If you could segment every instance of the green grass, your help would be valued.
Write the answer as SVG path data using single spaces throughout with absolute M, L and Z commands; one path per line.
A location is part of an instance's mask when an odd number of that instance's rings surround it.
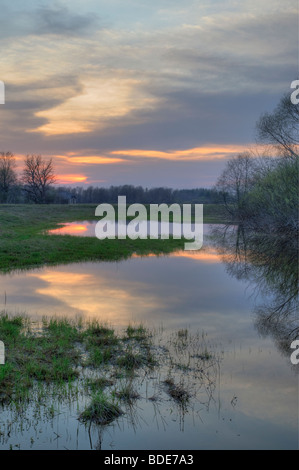
M 38 330 L 32 329 L 29 321 L 23 316 L 9 316 L 5 311 L 0 316 L 0 337 L 5 345 L 5 364 L 0 367 L 0 400 L 4 402 L 11 401 L 20 402 L 25 400 L 35 384 L 53 384 L 60 385 L 71 382 L 79 377 L 79 368 L 101 368 L 106 364 L 116 364 L 121 368 L 129 367 L 124 364 L 118 363 L 120 358 L 128 358 L 128 345 L 126 341 L 115 334 L 114 330 L 95 322 L 83 325 L 79 320 L 76 324 L 70 320 L 53 318 L 49 320 L 44 319 Z M 107 383 L 107 379 L 100 377 L 93 380 L 87 379 L 87 386 L 101 388 Z M 140 362 L 136 360 L 131 361 L 129 366 L 131 370 L 145 364 L 144 360 Z M 142 355 L 136 354 L 137 358 Z
M 137 340 L 145 340 L 147 336 L 147 332 L 143 325 L 141 324 L 137 326 L 132 326 L 134 325 L 129 324 L 126 330 L 126 335 L 127 333 L 128 338 L 133 338 Z
M 123 415 L 122 406 L 130 406 L 142 398 L 140 391 L 144 381 L 149 382 L 143 390 L 151 390 L 151 380 L 160 382 L 154 387 L 163 394 L 163 390 L 177 404 L 186 406 L 191 398 L 186 372 L 191 373 L 192 383 L 199 378 L 198 387 L 207 381 L 207 371 L 214 367 L 216 358 L 211 354 L 204 359 L 192 354 L 188 369 L 184 368 L 185 358 L 177 349 L 176 338 L 184 338 L 184 352 L 191 346 L 191 351 L 203 349 L 207 350 L 202 337 L 180 330 L 179 334 L 171 336 L 170 343 L 166 342 L 162 348 L 159 338 L 159 331 L 149 330 L 142 325 L 133 326 L 131 324 L 116 333 L 114 329 L 96 321 L 69 320 L 64 318 L 44 318 L 42 322 L 33 324 L 26 316 L 13 316 L 5 312 L 0 313 L 0 339 L 5 343 L 5 364 L 0 366 L 0 410 L 11 409 L 17 412 L 18 417 L 25 414 L 27 407 L 36 408 L 36 412 L 45 406 L 49 416 L 54 416 L 62 403 L 77 403 L 79 421 L 87 424 L 106 425 Z M 170 350 L 171 345 L 175 355 Z
M 146 365 L 146 359 L 143 354 L 133 352 L 133 350 L 127 350 L 124 355 L 120 356 L 117 361 L 118 366 L 127 371 L 131 371 L 139 368 Z
M 80 414 L 79 418 L 81 422 L 88 423 L 92 422 L 101 425 L 105 425 L 110 423 L 123 414 L 122 410 L 120 408 L 117 403 L 112 401 L 110 397 L 105 394 L 104 392 L 100 391 L 95 394 L 92 398 L 91 402 L 85 410 Z
M 80 335 L 76 328 L 65 320 L 52 320 L 48 323 L 44 322 L 42 330 L 39 334 L 31 330 L 26 317 L 10 317 L 5 312 L 0 315 L 0 337 L 5 345 L 5 355 L 6 361 L 5 365 L 0 367 L 0 393 L 1 401 L 13 401 L 17 402 L 24 401 L 35 383 L 53 383 L 58 384 L 74 380 L 78 375 L 76 368 L 79 360 L 79 356 L 75 343 L 80 340 Z
M 54 265 L 93 260 L 98 261 L 115 261 L 128 258 L 135 254 L 140 255 L 157 254 L 166 254 L 184 247 L 184 240 L 160 240 L 143 239 L 132 240 L 128 238 L 124 240 L 100 240 L 95 237 L 82 237 L 66 235 L 47 235 L 47 230 L 53 229 L 66 222 L 89 220 L 100 220 L 94 215 L 97 204 L 81 205 L 29 205 L 0 205 L 0 271 L 5 272 L 21 269 L 28 269 L 45 265 Z M 220 205 L 205 205 L 204 210 L 204 221 L 208 223 L 221 222 L 222 212 Z

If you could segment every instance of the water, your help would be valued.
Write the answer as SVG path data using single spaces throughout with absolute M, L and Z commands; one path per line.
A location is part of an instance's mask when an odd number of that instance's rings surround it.
M 120 234 L 130 237 L 131 239 L 140 238 L 161 238 L 168 239 L 170 235 L 175 238 L 179 238 L 183 237 L 193 243 L 195 239 L 198 242 L 196 247 L 193 246 L 189 249 L 200 249 L 203 239 L 203 224 L 199 223 L 184 223 L 163 221 L 159 222 L 145 220 L 140 222 L 130 221 L 132 222 L 122 221 L 115 222 L 109 220 L 104 223 L 97 223 L 97 221 L 69 222 L 60 227 L 47 232 L 52 235 L 65 235 L 93 237 L 96 236 L 100 239 L 105 238 L 113 238 L 120 237 Z
M 80 222 L 73 222 L 62 224 L 62 226 L 56 229 L 50 230 L 47 232 L 50 234 L 79 236 L 95 236 L 95 229 L 96 221 L 84 221 Z
M 71 317 L 97 318 L 120 329 L 130 322 L 142 322 L 150 328 L 159 328 L 164 339 L 179 329 L 189 328 L 190 332 L 203 332 L 211 348 L 219 359 L 216 366 L 209 369 L 209 383 L 198 383 L 194 372 L 177 371 L 181 379 L 188 382 L 195 397 L 187 410 L 174 404 L 160 387 L 158 372 L 148 379 L 141 376 L 137 385 L 141 398 L 114 424 L 103 427 L 92 426 L 88 431 L 78 420 L 77 404 L 63 406 L 54 417 L 28 415 L 25 426 L 16 420 L 8 438 L 4 433 L 0 439 L 0 448 L 17 445 L 21 448 L 78 449 L 100 448 L 107 449 L 298 449 L 298 376 L 290 361 L 288 350 L 282 346 L 281 331 L 278 335 L 266 325 L 261 312 L 271 307 L 276 298 L 274 290 L 257 290 L 257 283 L 244 272 L 244 259 L 232 259 L 232 251 L 211 243 L 207 236 L 210 227 L 205 226 L 204 246 L 199 252 L 182 251 L 166 256 L 133 257 L 126 261 L 98 263 L 91 262 L 38 269 L 1 276 L 2 307 L 14 313 L 26 312 L 32 319 L 38 320 L 44 316 L 61 315 Z M 6 430 L 7 422 L 13 416 L 7 411 L 1 414 L 0 429 Z M 148 399 L 156 392 L 160 398 L 156 401 Z M 242 264 L 242 276 L 237 270 Z

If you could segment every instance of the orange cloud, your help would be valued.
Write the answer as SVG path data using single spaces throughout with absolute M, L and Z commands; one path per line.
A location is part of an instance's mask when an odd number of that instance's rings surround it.
M 95 155 L 89 156 L 69 156 L 71 155 L 63 157 L 70 163 L 91 164 L 112 164 L 124 162 L 125 160 L 121 158 L 115 158 L 99 156 L 93 156 Z
M 211 145 L 212 146 L 199 147 L 183 150 L 162 151 L 150 150 L 137 149 L 125 150 L 119 150 L 110 152 L 111 155 L 118 155 L 138 157 L 156 158 L 170 160 L 208 160 L 212 158 L 215 159 L 215 158 L 219 159 L 226 158 L 232 154 L 241 153 L 248 150 L 248 146 L 236 145 L 223 145 L 219 146 Z
M 57 183 L 60 184 L 77 183 L 84 182 L 87 180 L 87 176 L 83 175 L 69 174 L 65 174 L 67 175 L 57 175 Z

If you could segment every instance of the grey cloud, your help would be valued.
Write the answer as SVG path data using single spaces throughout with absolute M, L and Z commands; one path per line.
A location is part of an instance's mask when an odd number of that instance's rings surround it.
M 77 95 L 82 89 L 82 87 L 77 77 L 65 75 L 61 76 L 54 76 L 47 80 L 36 80 L 25 84 L 19 85 L 6 82 L 6 99 L 5 110 L 10 110 L 19 111 L 23 110 L 28 112 L 28 118 L 32 113 L 52 108 L 64 102 L 65 100 Z M 24 121 L 27 129 L 28 123 L 28 119 Z
M 185 63 L 188 71 L 193 71 L 184 77 L 172 77 L 172 81 L 178 86 L 190 89 L 201 90 L 212 94 L 221 93 L 225 90 L 230 91 L 234 91 L 240 94 L 249 89 L 258 93 L 267 89 L 278 90 L 286 84 L 286 79 L 289 83 L 296 76 L 297 66 L 294 59 L 295 55 L 291 50 L 282 63 L 272 61 L 268 64 L 266 58 L 264 61 L 244 56 L 244 58 L 226 57 L 215 55 L 210 55 L 190 50 L 186 51 L 178 50 L 173 50 L 167 54 L 165 58 L 177 63 L 184 67 Z M 170 76 L 168 84 L 172 84 Z
M 293 12 L 279 13 L 257 17 L 249 15 L 245 17 L 232 16 L 231 20 L 228 16 L 218 15 L 213 23 L 204 25 L 201 29 L 193 28 L 186 28 L 183 32 L 179 32 L 177 40 L 172 40 L 172 47 L 162 51 L 161 57 L 164 62 L 174 69 L 183 69 L 188 73 L 181 78 L 191 87 L 193 82 L 197 83 L 208 92 L 207 85 L 211 84 L 213 94 L 219 87 L 220 91 L 229 87 L 240 92 L 245 84 L 258 92 L 270 87 L 274 90 L 278 90 L 283 84 L 289 74 L 289 80 L 291 81 L 297 66 L 298 30 L 297 19 Z
M 20 85 L 6 83 L 6 105 L 1 107 L 1 117 L 6 124 L 0 128 L 0 135 L 2 146 L 11 148 L 11 142 L 13 142 L 14 151 L 23 153 L 27 142 L 33 141 L 33 134 L 29 132 L 47 123 L 47 119 L 35 116 L 35 113 L 43 110 L 50 109 L 64 102 L 65 100 L 74 96 L 81 90 L 81 85 L 78 79 L 72 76 L 65 75 L 61 76 L 52 76 L 50 80 L 36 80 L 26 84 Z M 44 141 L 44 137 L 34 133 L 34 140 L 37 146 Z
M 123 34 L 105 50 L 97 52 L 97 42 L 84 41 L 84 36 L 102 25 L 95 16 L 87 13 L 81 14 L 61 6 L 36 7 L 35 1 L 27 10 L 14 15 L 6 8 L 0 19 L 0 37 L 17 36 L 30 34 L 59 36 L 55 45 L 74 35 L 82 36 L 81 64 L 78 56 L 69 69 L 60 68 L 75 75 L 50 78 L 52 83 L 39 81 L 21 86 L 7 84 L 7 104 L 0 109 L 3 125 L 0 131 L 2 146 L 12 151 L 22 153 L 55 153 L 89 149 L 96 153 L 107 150 L 138 148 L 163 150 L 174 149 L 185 149 L 209 143 L 230 144 L 253 142 L 255 122 L 263 111 L 271 111 L 297 74 L 297 16 L 287 12 L 260 16 L 229 16 L 219 14 L 212 23 L 203 24 L 202 29 L 181 27 L 150 34 L 130 36 Z M 110 70 L 117 66 L 141 81 L 139 87 L 144 87 L 145 95 L 159 98 L 158 108 L 133 111 L 122 119 L 113 118 L 106 129 L 84 134 L 48 137 L 40 134 L 26 132 L 42 125 L 47 120 L 35 117 L 35 112 L 56 106 L 80 91 L 80 67 L 82 63 L 88 72 L 90 66 L 94 73 L 103 66 Z M 205 163 L 170 162 L 150 160 L 118 166 L 99 166 L 98 173 L 104 172 L 100 178 L 112 182 L 133 182 L 133 174 L 142 183 L 159 178 L 159 184 L 167 184 L 167 173 L 178 182 L 183 170 L 185 182 L 193 177 L 193 169 L 210 168 L 212 173 L 215 169 Z M 44 55 L 38 59 L 48 65 L 48 59 Z
M 31 129 L 41 124 L 43 120 L 35 118 L 31 110 L 22 109 L 16 114 L 4 109 L 3 118 L 11 117 L 10 131 L 1 137 L 2 147 L 23 154 L 30 153 L 57 154 L 74 151 L 82 152 L 82 149 L 88 149 L 87 154 L 99 154 L 111 150 L 136 148 L 164 150 L 185 149 L 207 144 L 244 144 L 254 142 L 254 125 L 260 114 L 272 108 L 279 100 L 281 94 L 248 94 L 243 96 L 237 95 L 220 94 L 212 96 L 202 93 L 181 91 L 165 93 L 163 106 L 156 110 L 135 112 L 132 119 L 114 120 L 115 125 L 100 131 L 69 136 L 56 136 L 46 137 L 39 134 L 30 134 L 25 132 L 24 122 Z M 131 162 L 118 165 L 88 165 L 83 169 L 92 184 L 104 179 L 108 184 L 140 184 L 148 187 L 161 185 L 173 187 L 213 186 L 225 163 L 225 160 L 217 160 L 193 162 L 189 161 L 168 161 L 164 160 L 126 157 Z M 14 142 L 13 149 L 9 143 Z
M 124 119 L 114 119 L 111 126 L 101 131 L 97 130 L 91 133 L 68 136 L 53 136 L 43 139 L 46 148 L 61 151 L 74 151 L 82 149 L 93 149 L 97 152 L 121 149 L 137 148 L 158 150 L 185 149 L 207 144 L 246 144 L 255 141 L 255 124 L 261 113 L 271 109 L 279 100 L 281 94 L 247 94 L 243 96 L 237 95 L 220 94 L 212 96 L 205 94 L 182 91 L 174 93 L 169 93 L 164 96 L 165 100 L 162 106 L 152 111 L 135 111 L 131 116 Z M 37 135 L 36 140 L 42 137 Z
M 86 13 L 85 15 L 73 13 L 65 7 L 55 7 L 57 8 L 49 7 L 41 7 L 36 10 L 33 17 L 34 19 L 36 31 L 39 34 L 50 34 L 71 36 L 89 32 L 98 25 L 98 19 L 97 15 L 90 13 Z
M 63 6 L 41 6 L 37 8 L 30 3 L 25 10 L 23 5 L 18 6 L 13 4 L 9 6 L 5 5 L 1 6 L 0 29 L 0 39 L 3 41 L 12 37 L 22 37 L 30 34 L 41 35 L 54 35 L 66 37 L 73 36 L 84 36 L 101 28 L 98 15 L 92 12 L 88 13 L 80 14 L 73 12 L 69 9 Z

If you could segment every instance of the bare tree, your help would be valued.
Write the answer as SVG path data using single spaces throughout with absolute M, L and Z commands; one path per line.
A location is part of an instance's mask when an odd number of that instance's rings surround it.
M 4 203 L 8 201 L 9 194 L 12 188 L 15 184 L 17 180 L 17 176 L 15 170 L 16 164 L 14 155 L 10 152 L 0 152 L 0 201 Z
M 216 186 L 217 191 L 221 192 L 223 196 L 227 211 L 232 215 L 240 214 L 240 211 L 244 204 L 246 196 L 254 184 L 255 161 L 254 160 L 249 152 L 245 152 L 240 154 L 228 161 L 225 168 L 217 181 Z
M 284 155 L 294 157 L 298 156 L 299 132 L 299 106 L 292 103 L 290 97 L 290 95 L 286 94 L 281 99 L 278 105 L 271 114 L 269 113 L 264 113 L 257 122 L 257 134 L 259 142 L 273 145 L 277 148 L 280 155 Z
M 52 159 L 45 161 L 41 155 L 27 155 L 25 161 L 25 167 L 23 171 L 22 180 L 24 184 L 24 189 L 27 193 L 30 199 L 34 202 L 38 204 L 46 203 L 46 199 L 47 193 L 51 185 L 55 183 L 56 179 L 53 166 Z

